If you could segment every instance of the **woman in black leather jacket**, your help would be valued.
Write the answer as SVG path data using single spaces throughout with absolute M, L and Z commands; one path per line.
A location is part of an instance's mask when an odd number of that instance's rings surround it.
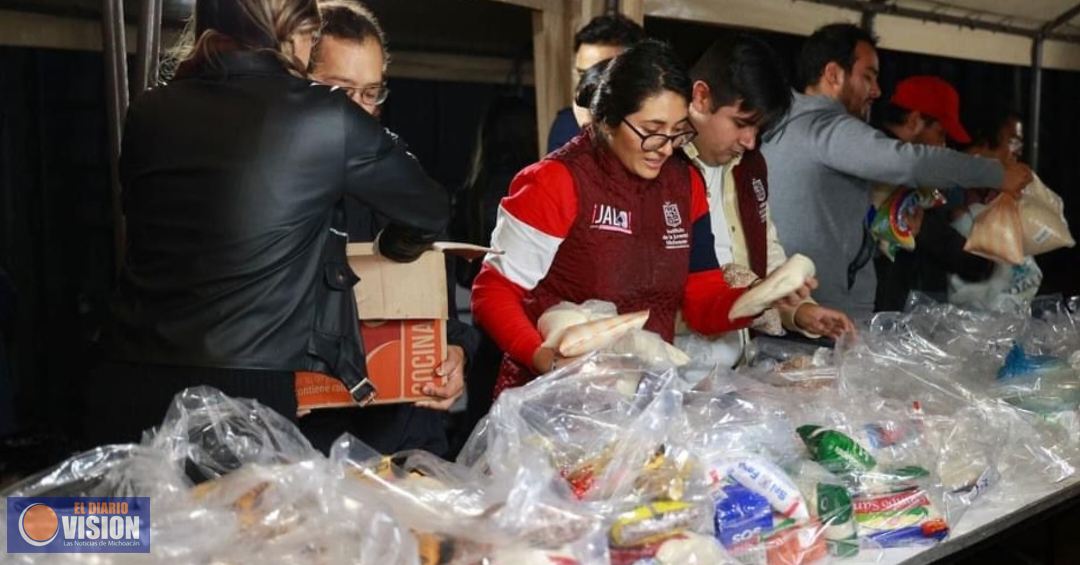
M 323 251 L 346 196 L 360 199 L 392 222 L 376 239 L 380 252 L 393 260 L 413 260 L 445 226 L 449 214 L 446 192 L 426 176 L 416 161 L 343 92 L 314 84 L 302 74 L 320 21 L 315 0 L 199 0 L 196 6 L 196 42 L 192 54 L 180 64 L 176 81 L 142 95 L 128 111 L 122 150 L 121 169 L 128 248 L 106 337 L 107 364 L 96 371 L 88 391 L 87 432 L 92 443 L 135 440 L 140 430 L 159 422 L 175 392 L 204 383 L 234 396 L 254 398 L 293 419 L 296 411 L 293 371 L 318 371 L 340 377 L 359 399 L 368 392 L 351 288 L 357 280 L 345 262 L 345 242 Z

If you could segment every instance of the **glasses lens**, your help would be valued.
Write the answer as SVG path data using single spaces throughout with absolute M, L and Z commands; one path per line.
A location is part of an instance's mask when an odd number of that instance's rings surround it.
M 660 134 L 652 134 L 643 138 L 642 143 L 642 149 L 645 151 L 657 151 L 666 145 L 669 139 L 666 135 Z
M 383 104 L 389 96 L 389 89 L 384 86 L 378 86 L 376 87 L 372 87 L 365 89 L 362 93 L 363 99 L 366 104 L 379 105 Z
M 690 132 L 685 132 L 675 137 L 672 142 L 673 143 L 673 147 L 678 148 L 683 146 L 692 141 L 696 136 L 697 132 L 693 131 L 688 131 Z

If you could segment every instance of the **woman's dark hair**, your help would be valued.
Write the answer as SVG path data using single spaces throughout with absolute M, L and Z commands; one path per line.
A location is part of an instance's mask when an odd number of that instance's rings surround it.
M 577 87 L 575 91 L 574 104 L 584 108 L 590 108 L 598 86 L 601 82 L 604 72 L 612 59 L 605 59 L 589 67 L 581 76 Z
M 208 65 L 213 65 L 221 53 L 240 50 L 256 50 L 270 53 L 279 59 L 286 70 L 297 76 L 305 76 L 306 70 L 293 52 L 292 39 L 295 33 L 319 30 L 320 20 L 316 0 L 196 0 L 194 17 L 189 23 L 178 46 L 174 50 L 174 57 L 180 61 L 176 73 L 177 77 L 187 76 Z
M 766 129 L 789 110 L 792 100 L 792 94 L 783 66 L 776 52 L 764 41 L 746 34 L 739 34 L 731 38 L 718 40 L 710 46 L 691 69 L 690 76 L 693 81 L 702 81 L 708 85 L 714 106 L 709 110 L 715 112 L 719 107 L 732 105 L 739 101 L 741 111 L 755 113 L 762 130 Z
M 599 15 L 591 20 L 574 35 L 574 52 L 578 51 L 582 44 L 605 45 L 611 46 L 628 47 L 640 41 L 646 37 L 644 29 L 637 23 L 622 15 Z
M 636 44 L 612 60 L 603 74 L 590 108 L 595 123 L 603 123 L 611 127 L 618 126 L 626 116 L 638 111 L 643 101 L 666 90 L 681 95 L 688 103 L 691 97 L 692 83 L 684 66 L 674 51 L 668 44 L 652 39 L 648 39 Z
M 797 87 L 802 89 L 815 84 L 819 81 L 828 63 L 835 62 L 848 72 L 852 70 L 856 58 L 855 51 L 858 43 L 865 42 L 873 46 L 877 46 L 877 39 L 865 30 L 855 25 L 847 23 L 834 23 L 819 28 L 804 42 L 797 63 Z

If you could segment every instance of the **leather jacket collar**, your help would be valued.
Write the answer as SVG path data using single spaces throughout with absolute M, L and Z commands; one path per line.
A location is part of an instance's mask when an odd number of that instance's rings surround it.
M 216 56 L 213 64 L 207 65 L 200 69 L 196 76 L 202 78 L 236 76 L 265 75 L 285 75 L 289 74 L 283 66 L 280 60 L 272 53 L 264 51 L 238 50 L 225 52 Z

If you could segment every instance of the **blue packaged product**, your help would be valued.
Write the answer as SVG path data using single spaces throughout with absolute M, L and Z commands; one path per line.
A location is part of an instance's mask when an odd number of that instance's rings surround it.
M 715 505 L 715 517 L 716 535 L 726 549 L 733 550 L 758 544 L 773 531 L 773 511 L 768 500 L 764 497 L 739 484 L 731 484 L 723 487 L 717 495 Z

